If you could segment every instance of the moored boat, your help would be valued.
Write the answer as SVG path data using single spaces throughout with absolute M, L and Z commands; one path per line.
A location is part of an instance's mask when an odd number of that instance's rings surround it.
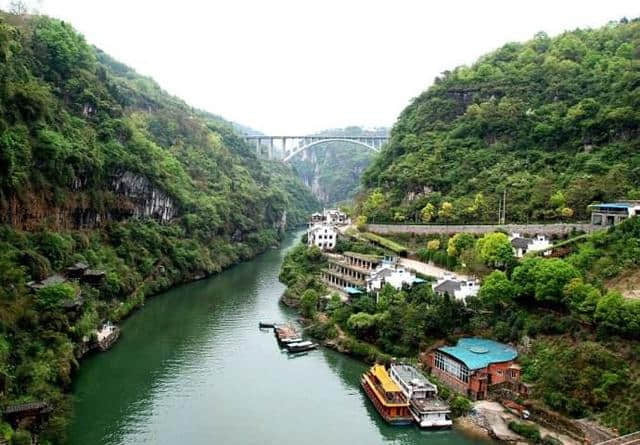
M 288 344 L 286 347 L 289 353 L 294 353 L 308 351 L 317 348 L 317 344 L 310 341 L 299 341 L 301 342 L 296 342 Z
M 274 332 L 277 339 L 280 344 L 284 345 L 292 343 L 301 342 L 302 340 L 301 336 L 293 326 L 288 324 L 282 325 L 276 325 L 274 328 Z
M 383 365 L 376 364 L 363 374 L 361 380 L 361 384 L 365 392 L 381 416 L 389 423 L 395 425 L 403 425 L 413 423 L 413 418 L 409 409 L 409 404 L 406 397 L 400 388 L 390 377 Z
M 420 427 L 427 428 L 443 428 L 450 427 L 452 423 L 449 406 L 438 396 L 437 387 L 423 376 L 424 375 L 412 366 L 403 364 L 391 364 L 389 372 L 390 376 L 397 384 L 402 392 L 409 401 L 409 410 L 411 414 Z

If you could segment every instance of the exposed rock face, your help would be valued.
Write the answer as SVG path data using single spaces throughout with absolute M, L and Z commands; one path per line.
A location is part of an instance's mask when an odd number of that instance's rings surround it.
M 109 221 L 118 221 L 130 218 L 153 218 L 162 223 L 167 223 L 178 214 L 178 210 L 174 200 L 163 191 L 151 183 L 146 177 L 127 171 L 114 175 L 107 190 L 102 192 L 104 199 L 99 206 L 90 198 L 91 192 L 85 189 L 88 182 L 87 178 L 76 179 L 71 186 L 72 191 L 64 202 L 54 204 L 43 194 L 30 193 L 26 198 L 10 197 L 0 211 L 0 222 L 10 224 L 18 228 L 30 230 L 43 226 L 61 229 L 93 228 Z
M 112 190 L 117 194 L 128 198 L 133 205 L 131 209 L 131 217 L 137 218 L 144 217 L 150 217 L 162 222 L 168 222 L 176 215 L 177 211 L 174 201 L 165 193 L 151 184 L 147 178 L 130 172 L 125 172 L 112 180 Z

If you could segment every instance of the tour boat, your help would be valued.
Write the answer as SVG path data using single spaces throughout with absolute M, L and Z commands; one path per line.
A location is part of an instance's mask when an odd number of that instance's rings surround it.
M 389 372 L 390 376 L 397 384 L 402 392 L 409 401 L 409 410 L 411 414 L 420 427 L 427 428 L 443 428 L 450 427 L 452 423 L 449 406 L 439 398 L 436 386 L 424 377 L 417 369 L 412 366 L 403 364 L 391 364 Z
M 391 379 L 384 366 L 376 364 L 369 369 L 362 377 L 361 382 L 362 387 L 380 415 L 389 423 L 395 425 L 404 425 L 413 423 L 413 418 L 409 409 L 409 404 L 405 395 L 396 383 Z

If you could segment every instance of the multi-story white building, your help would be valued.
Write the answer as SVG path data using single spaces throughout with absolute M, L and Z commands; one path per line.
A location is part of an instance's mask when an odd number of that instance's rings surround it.
M 336 229 L 331 225 L 323 223 L 312 225 L 307 231 L 307 244 L 309 247 L 316 246 L 324 251 L 333 250 L 336 245 L 338 233 Z
M 309 223 L 310 226 L 312 226 L 319 223 L 323 223 L 333 225 L 347 225 L 351 223 L 350 219 L 347 214 L 337 209 L 323 209 L 323 213 L 317 212 L 312 214 Z

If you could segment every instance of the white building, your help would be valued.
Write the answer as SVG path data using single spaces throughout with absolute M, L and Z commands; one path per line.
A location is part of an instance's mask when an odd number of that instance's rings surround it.
M 337 230 L 332 226 L 328 224 L 317 224 L 310 227 L 307 231 L 307 243 L 308 247 L 315 246 L 319 247 L 322 251 L 332 250 L 335 248 L 338 234 Z
M 433 286 L 433 289 L 435 293 L 442 296 L 446 294 L 458 300 L 465 301 L 469 297 L 476 296 L 480 287 L 477 281 L 478 280 L 457 278 L 452 275 L 447 274 L 436 282 Z
M 403 267 L 396 264 L 394 260 L 385 259 L 376 269 L 371 272 L 369 277 L 366 280 L 366 288 L 368 293 L 377 293 L 387 284 L 389 284 L 397 290 L 401 289 L 405 286 L 410 286 L 424 281 L 416 277 L 416 275 Z
M 319 223 L 323 223 L 331 225 L 347 225 L 351 223 L 350 219 L 346 213 L 341 211 L 337 209 L 323 209 L 322 213 L 318 212 L 312 214 L 309 223 L 310 226 L 312 226 Z
M 528 252 L 545 251 L 543 255 L 550 255 L 552 244 L 546 236 L 542 235 L 537 235 L 533 238 L 524 238 L 518 233 L 511 233 L 510 239 L 513 250 L 516 257 L 521 258 Z

